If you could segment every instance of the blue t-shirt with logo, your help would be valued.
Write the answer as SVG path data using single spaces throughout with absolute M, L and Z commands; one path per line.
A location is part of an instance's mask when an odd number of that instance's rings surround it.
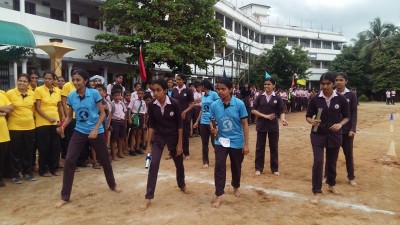
M 71 92 L 68 96 L 67 103 L 72 108 L 75 113 L 76 123 L 75 130 L 81 133 L 85 134 L 89 134 L 93 129 L 97 123 L 99 119 L 99 111 L 97 103 L 102 101 L 102 98 L 97 90 L 95 89 L 86 88 L 85 94 L 82 98 L 76 91 Z M 104 133 L 103 125 L 100 125 L 98 133 Z
M 242 149 L 244 144 L 244 135 L 242 126 L 241 119 L 247 118 L 248 114 L 245 106 L 242 100 L 236 98 L 232 96 L 229 105 L 226 107 L 221 99 L 216 100 L 211 104 L 210 113 L 210 118 L 215 118 L 216 123 L 218 127 L 218 138 L 230 138 L 230 148 Z M 219 141 L 215 140 L 215 145 L 222 145 Z
M 212 103 L 219 98 L 218 94 L 214 91 L 210 90 L 208 94 L 208 95 L 203 94 L 201 99 L 202 107 L 202 113 L 201 117 L 200 124 L 204 124 L 209 125 L 210 123 L 210 108 Z

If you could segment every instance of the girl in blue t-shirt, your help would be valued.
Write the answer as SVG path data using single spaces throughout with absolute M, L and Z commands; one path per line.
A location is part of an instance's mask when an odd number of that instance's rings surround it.
M 199 127 L 202 144 L 202 153 L 203 167 L 208 168 L 209 166 L 209 155 L 208 157 L 209 149 L 209 140 L 211 137 L 211 143 L 215 149 L 213 135 L 211 134 L 210 127 L 210 108 L 212 103 L 219 98 L 218 94 L 214 90 L 213 86 L 210 81 L 204 79 L 201 83 L 202 92 L 203 92 L 201 99 L 201 110 L 193 127 L 195 128 Z
M 223 201 L 222 196 L 224 194 L 224 190 L 226 179 L 226 161 L 228 154 L 231 162 L 232 181 L 231 184 L 233 187 L 235 196 L 240 197 L 239 189 L 240 185 L 241 171 L 244 155 L 249 154 L 248 139 L 248 133 L 247 111 L 243 101 L 232 96 L 233 86 L 230 80 L 226 79 L 223 79 L 218 82 L 216 89 L 220 98 L 212 103 L 210 110 L 211 125 L 211 132 L 219 139 L 215 141 L 215 168 L 214 175 L 216 191 L 215 192 L 216 198 L 212 204 L 212 207 L 218 208 Z M 213 125 L 213 121 L 215 121 L 215 128 Z
M 93 147 L 103 167 L 108 186 L 114 191 L 118 193 L 122 191 L 115 183 L 112 167 L 109 160 L 106 142 L 104 136 L 104 130 L 102 123 L 106 115 L 105 114 L 102 104 L 102 98 L 96 89 L 87 88 L 89 78 L 89 74 L 80 68 L 72 72 L 72 81 L 76 89 L 68 95 L 67 104 L 69 105 L 69 109 L 67 113 L 67 117 L 64 123 L 60 128 L 60 132 L 64 132 L 65 127 L 72 121 L 73 115 L 75 111 L 76 121 L 75 129 L 70 141 L 65 162 L 64 169 L 63 183 L 61 193 L 61 199 L 54 207 L 59 208 L 69 202 L 76 166 L 76 162 L 83 148 L 87 142 Z

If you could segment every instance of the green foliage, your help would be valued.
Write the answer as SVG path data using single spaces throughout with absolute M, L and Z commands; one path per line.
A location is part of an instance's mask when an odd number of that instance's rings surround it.
M 250 75 L 250 83 L 258 85 L 259 87 L 263 87 L 263 83 L 265 78 L 265 72 L 267 71 L 276 81 L 278 87 L 290 87 L 293 74 L 297 74 L 299 78 L 306 78 L 307 74 L 306 73 L 307 69 L 311 67 L 311 63 L 307 57 L 307 51 L 304 51 L 301 46 L 296 46 L 291 49 L 287 49 L 286 47 L 289 42 L 285 39 L 281 39 L 274 45 L 272 49 L 268 50 L 257 58 L 254 62 L 251 68 Z
M 369 98 L 365 95 L 364 94 L 362 95 L 358 98 L 359 102 L 368 102 L 369 100 Z
M 34 49 L 22 47 L 11 46 L 4 49 L 0 50 L 0 63 L 17 62 L 23 59 L 27 58 L 27 56 L 32 54 Z
M 211 60 L 214 56 L 213 44 L 220 48 L 225 45 L 224 32 L 219 21 L 214 18 L 214 14 L 213 5 L 218 2 L 215 0 L 198 0 L 194 1 L 178 0 L 129 1 L 123 0 L 107 0 L 100 8 L 107 28 L 111 28 L 112 33 L 102 34 L 96 37 L 97 42 L 92 48 L 92 53 L 87 56 L 92 59 L 96 55 L 104 58 L 108 58 L 115 55 L 124 58 L 128 63 L 132 64 L 137 61 L 140 45 L 144 46 L 142 47 L 145 63 L 150 67 L 166 63 L 172 70 L 187 71 L 187 63 L 194 63 L 202 68 L 206 68 L 206 60 Z

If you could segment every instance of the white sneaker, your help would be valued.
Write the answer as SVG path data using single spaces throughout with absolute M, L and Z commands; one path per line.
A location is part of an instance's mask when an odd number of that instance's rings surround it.
M 261 174 L 261 172 L 259 171 L 255 171 L 255 175 L 258 176 L 262 175 Z
M 352 186 L 356 187 L 359 185 L 355 182 L 354 178 L 353 180 L 349 180 L 348 183 Z

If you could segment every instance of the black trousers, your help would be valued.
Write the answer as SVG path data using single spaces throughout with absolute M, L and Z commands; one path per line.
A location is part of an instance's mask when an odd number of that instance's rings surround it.
M 312 193 L 322 193 L 323 166 L 324 162 L 324 146 L 316 145 L 312 145 L 314 158 L 313 160 L 312 175 Z M 326 148 L 326 169 L 327 179 L 326 183 L 332 186 L 336 186 L 336 166 L 338 157 L 339 147 L 335 148 Z
M 226 161 L 228 154 L 231 162 L 231 168 L 232 178 L 231 185 L 235 188 L 239 188 L 240 186 L 241 174 L 242 164 L 244 157 L 242 150 L 243 149 L 226 148 L 220 145 L 215 145 L 215 167 L 214 171 L 215 187 L 215 195 L 220 196 L 224 194 L 224 190 L 226 181 Z
M 190 155 L 189 148 L 190 128 L 190 124 L 191 120 L 189 113 L 187 113 L 187 114 L 184 120 L 183 119 L 182 143 L 183 154 L 186 156 L 188 156 Z
M 42 175 L 48 172 L 52 173 L 56 172 L 59 163 L 60 155 L 60 136 L 56 131 L 57 125 L 49 125 L 47 126 L 36 127 L 36 138 L 38 146 L 39 152 L 39 174 Z
M 32 154 L 34 145 L 34 141 L 35 131 L 33 130 L 9 130 L 11 142 L 10 143 L 10 174 L 11 178 L 19 177 L 19 172 L 20 174 L 21 170 L 23 175 L 32 175 Z
M 6 161 L 8 161 L 6 157 L 7 157 L 7 153 L 9 144 L 9 142 L 1 142 L 0 145 L 0 180 L 5 177 L 8 170 L 8 168 L 7 168 L 9 164 L 7 163 L 6 165 Z
M 278 172 L 279 167 L 278 156 L 278 150 L 279 132 L 257 132 L 256 152 L 255 161 L 255 170 L 258 171 L 262 172 L 264 168 L 265 156 L 266 140 L 267 134 L 268 136 L 270 152 L 270 166 L 271 172 Z
M 202 156 L 203 164 L 209 164 L 209 141 L 211 138 L 211 143 L 214 148 L 215 148 L 214 141 L 214 137 L 211 132 L 209 124 L 199 124 L 199 127 L 202 144 Z
M 353 145 L 354 137 L 349 137 L 349 134 L 347 133 L 342 135 L 342 147 L 345 157 L 346 164 L 347 176 L 348 179 L 351 180 L 355 179 L 354 170 L 354 164 L 353 149 Z M 327 166 L 325 163 L 325 172 L 324 176 L 326 179 L 327 175 Z

